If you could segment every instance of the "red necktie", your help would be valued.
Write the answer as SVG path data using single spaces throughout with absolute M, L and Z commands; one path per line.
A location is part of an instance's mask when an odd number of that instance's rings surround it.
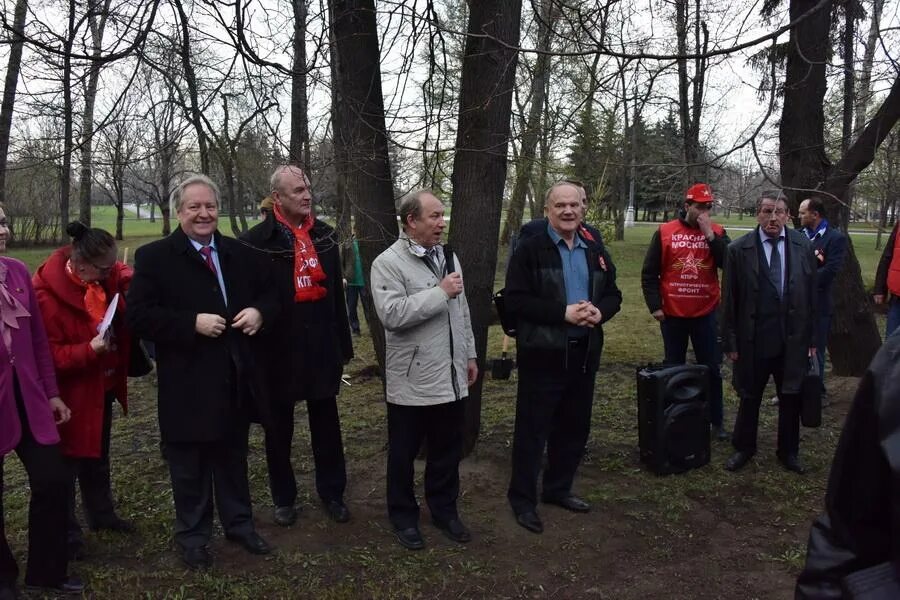
M 207 267 L 209 268 L 214 275 L 217 275 L 217 271 L 214 263 L 212 257 L 212 248 L 209 246 L 204 246 L 200 248 L 200 253 L 204 256 Z

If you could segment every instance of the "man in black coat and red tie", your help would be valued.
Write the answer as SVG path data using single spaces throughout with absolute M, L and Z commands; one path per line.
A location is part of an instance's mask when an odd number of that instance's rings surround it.
M 732 439 L 735 451 L 724 467 L 732 472 L 743 468 L 756 453 L 759 410 L 762 396 L 770 376 L 774 379 L 779 399 L 777 458 L 787 470 L 800 474 L 806 472 L 799 458 L 800 388 L 815 348 L 814 334 L 816 299 L 815 279 L 816 265 L 809 241 L 801 232 L 784 227 L 788 217 L 786 202 L 779 192 L 766 192 L 759 200 L 757 217 L 759 226 L 729 245 L 726 259 L 722 335 L 724 351 L 733 364 L 734 387 L 741 399 Z
M 169 464 L 176 516 L 175 541 L 181 558 L 191 569 L 207 569 L 213 562 L 207 546 L 211 536 L 214 503 L 227 538 L 254 554 L 267 554 L 271 547 L 255 532 L 247 474 L 248 430 L 250 418 L 267 418 L 265 382 L 257 365 L 261 331 L 275 321 L 279 306 L 265 265 L 251 248 L 217 232 L 219 194 L 216 185 L 204 175 L 186 178 L 172 193 L 180 226 L 169 236 L 141 247 L 135 254 L 135 272 L 128 295 L 127 321 L 135 334 L 155 344 L 158 376 L 158 407 L 160 431 Z

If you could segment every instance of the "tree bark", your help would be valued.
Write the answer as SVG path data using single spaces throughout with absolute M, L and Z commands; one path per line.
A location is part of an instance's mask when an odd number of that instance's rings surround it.
M 79 220 L 90 228 L 91 222 L 91 211 L 93 179 L 92 172 L 94 137 L 94 111 L 100 72 L 102 66 L 99 61 L 102 51 L 102 43 L 107 17 L 109 13 L 110 0 L 106 0 L 101 8 L 94 4 L 89 2 L 87 8 L 89 12 L 88 21 L 91 37 L 93 62 L 89 66 L 84 98 L 84 108 L 82 118 L 80 174 L 79 199 Z
M 73 131 L 72 69 L 71 57 L 75 34 L 75 14 L 77 3 L 73 0 L 69 0 L 68 27 L 64 48 L 62 80 L 63 88 L 63 143 L 62 162 L 59 175 L 60 185 L 60 239 L 69 220 L 70 204 L 71 180 L 73 143 L 72 139 Z
M 880 23 L 884 0 L 873 0 L 872 5 L 869 30 L 866 43 L 859 80 L 858 91 L 856 98 L 855 113 L 854 136 L 858 135 L 865 125 L 867 116 L 867 109 L 871 99 L 871 80 L 875 51 L 878 41 Z
M 181 59 L 185 83 L 188 89 L 189 104 L 188 109 L 188 118 L 196 133 L 200 156 L 201 172 L 206 175 L 210 175 L 210 163 L 207 139 L 204 131 L 199 103 L 196 76 L 193 68 L 188 21 L 188 17 L 184 9 L 182 0 L 172 0 L 178 12 L 181 32 L 181 44 L 178 51 Z
M 346 188 L 346 193 L 354 214 L 364 272 L 368 272 L 374 259 L 397 239 L 398 230 L 388 149 L 380 68 L 380 54 L 374 0 L 328 0 L 330 26 L 332 83 L 334 96 L 333 126 L 335 151 Z M 364 308 L 379 366 L 384 373 L 384 332 L 370 302 L 363 301 Z
M 301 166 L 306 172 L 309 167 L 309 146 L 307 84 L 306 44 L 307 18 L 307 0 L 293 0 L 294 29 L 291 98 L 291 132 L 289 152 L 289 163 Z
M 522 0 L 481 0 L 471 3 L 460 90 L 460 103 L 455 156 L 452 176 L 453 194 L 453 225 L 450 231 L 450 239 L 466 272 L 466 289 L 480 370 L 476 383 L 470 387 L 465 416 L 464 453 L 469 453 L 477 440 L 480 424 L 481 397 L 488 329 L 493 316 L 492 301 L 502 203 L 507 170 L 507 153 L 517 53 L 514 49 L 519 43 Z
M 5 189 L 6 173 L 12 118 L 24 44 L 24 30 L 28 4 L 28 0 L 17 0 L 14 12 L 13 23 L 13 39 L 10 46 L 10 51 L 5 80 L 2 104 L 0 108 L 0 205 L 5 201 Z
M 780 169 L 783 187 L 792 213 L 796 214 L 803 190 L 814 190 L 824 179 L 831 165 L 825 152 L 824 139 L 824 102 L 826 87 L 826 64 L 829 60 L 831 16 L 831 3 L 800 23 L 790 32 L 784 88 L 782 117 L 779 128 L 780 154 Z M 814 0 L 790 0 L 789 19 L 796 19 L 818 3 Z

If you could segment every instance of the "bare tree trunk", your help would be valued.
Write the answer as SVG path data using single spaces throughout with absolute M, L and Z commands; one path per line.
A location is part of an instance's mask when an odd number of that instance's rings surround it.
M 855 114 L 854 136 L 858 136 L 866 123 L 867 109 L 871 99 L 871 80 L 874 57 L 880 31 L 880 23 L 884 0 L 873 0 L 870 19 L 870 25 L 863 57 L 861 73 L 859 80 L 858 93 L 856 97 Z
M 841 150 L 842 154 L 846 153 L 851 144 L 854 128 L 854 121 L 856 75 L 854 65 L 857 0 L 845 0 L 845 24 L 842 45 L 844 73 L 843 88 L 842 127 Z M 853 199 L 853 185 L 847 188 L 843 203 L 839 205 L 840 214 L 840 221 L 843 231 L 847 232 L 851 215 L 851 210 Z
M 374 259 L 396 240 L 398 232 L 384 112 L 380 65 L 380 54 L 374 0 L 328 0 L 330 27 L 332 83 L 334 91 L 333 131 L 339 171 L 343 173 L 347 197 L 354 213 L 360 253 L 364 271 L 368 272 Z M 370 301 L 363 304 L 380 369 L 384 372 L 384 331 Z
M 519 43 L 522 0 L 481 0 L 469 4 L 470 14 L 462 72 L 458 126 L 452 179 L 453 191 L 453 225 L 449 236 L 466 270 L 466 290 L 481 372 L 475 384 L 470 387 L 465 416 L 464 453 L 470 452 L 477 440 L 480 426 L 481 398 L 488 328 L 493 314 L 491 303 L 495 274 L 503 193 L 506 179 L 508 142 L 517 53 L 514 49 Z
M 188 18 L 184 8 L 182 0 L 171 0 L 178 12 L 181 30 L 181 44 L 179 50 L 190 103 L 188 109 L 188 118 L 194 128 L 197 139 L 200 155 L 201 170 L 203 174 L 210 175 L 210 164 L 207 140 L 204 131 L 198 97 L 197 82 L 192 62 Z
M 683 182 L 685 188 L 698 179 L 698 165 L 700 157 L 699 130 L 707 64 L 707 59 L 699 57 L 708 51 L 708 31 L 706 25 L 700 18 L 700 0 L 696 0 L 694 8 L 694 51 L 699 56 L 695 58 L 693 78 L 689 76 L 687 69 L 687 58 L 677 59 L 679 104 L 678 111 L 682 135 L 683 157 L 685 168 Z M 688 54 L 687 42 L 688 34 L 688 0 L 676 0 L 676 40 L 678 53 L 683 56 Z
M 110 0 L 105 0 L 101 9 L 90 1 L 87 8 L 89 12 L 88 23 L 91 35 L 93 60 L 89 68 L 84 97 L 85 104 L 82 119 L 80 178 L 79 203 L 79 220 L 87 226 L 91 225 L 91 199 L 93 180 L 92 173 L 94 125 L 94 111 L 100 72 L 102 66 L 99 60 L 102 50 L 102 43 L 107 17 L 109 13 Z
M 0 108 L 0 205 L 5 201 L 5 187 L 7 163 L 12 118 L 24 44 L 24 30 L 28 4 L 27 0 L 17 0 L 13 19 L 13 28 L 9 59 L 7 65 L 2 104 Z
M 533 170 L 537 144 L 542 131 L 541 123 L 550 71 L 551 57 L 549 51 L 551 47 L 552 25 L 557 16 L 553 0 L 541 0 L 538 22 L 538 54 L 535 64 L 530 93 L 531 103 L 522 139 L 522 144 L 518 159 L 515 182 L 507 210 L 505 223 L 500 238 L 502 243 L 508 243 L 511 238 L 521 227 L 527 192 Z
M 291 97 L 291 132 L 289 154 L 289 163 L 300 165 L 306 172 L 309 164 L 308 102 L 307 97 L 307 66 L 306 62 L 307 0 L 293 0 L 294 31 Z
M 75 33 L 75 14 L 77 3 L 73 0 L 69 0 L 69 7 L 67 36 L 64 46 L 62 81 L 63 87 L 63 147 L 62 162 L 59 175 L 60 181 L 60 216 L 61 230 L 64 230 L 69 219 L 70 203 L 73 142 L 72 140 L 73 130 L 72 70 L 71 61 L 71 56 Z

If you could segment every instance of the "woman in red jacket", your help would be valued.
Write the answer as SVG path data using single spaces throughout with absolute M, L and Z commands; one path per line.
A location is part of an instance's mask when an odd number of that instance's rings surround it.
M 72 480 L 70 488 L 68 534 L 70 557 L 79 559 L 83 553 L 83 536 L 75 511 L 75 478 L 79 481 L 83 505 L 89 529 L 131 532 L 134 525 L 115 514 L 110 483 L 109 452 L 113 401 L 117 400 L 127 410 L 126 380 L 131 338 L 124 325 L 125 295 L 132 271 L 127 265 L 117 260 L 117 244 L 108 232 L 73 221 L 65 229 L 72 238 L 71 245 L 56 250 L 36 272 L 33 281 L 49 340 L 61 396 L 72 412 L 72 419 L 60 428 L 62 452 L 72 466 Z M 112 302 L 117 302 L 110 327 L 101 333 L 99 328 Z

